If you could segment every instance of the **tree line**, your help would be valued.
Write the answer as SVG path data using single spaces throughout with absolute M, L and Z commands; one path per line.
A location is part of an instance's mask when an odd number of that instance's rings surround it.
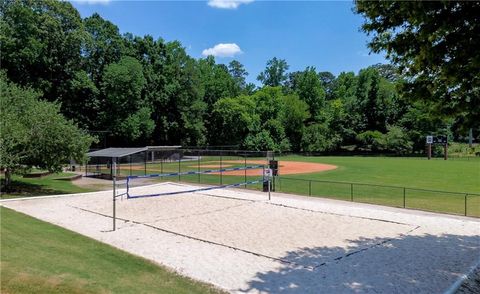
M 6 1 L 2 4 L 1 43 L 2 84 L 37 93 L 36 100 L 54 103 L 58 111 L 72 124 L 95 135 L 100 131 L 107 132 L 109 146 L 181 145 L 185 146 L 236 145 L 243 149 L 306 152 L 319 152 L 345 150 L 362 150 L 380 152 L 408 153 L 424 150 L 426 134 L 448 134 L 451 139 L 462 139 L 466 128 L 474 127 L 477 135 L 480 127 L 456 112 L 443 113 L 435 110 L 441 106 L 441 98 L 424 99 L 411 89 L 411 78 L 403 72 L 402 65 L 379 64 L 362 69 L 358 73 L 342 72 L 338 76 L 311 66 L 299 71 L 290 71 L 286 60 L 273 57 L 257 78 L 261 86 L 245 82 L 248 72 L 239 61 L 234 60 L 226 65 L 217 63 L 213 56 L 197 59 L 190 57 L 180 42 L 120 33 L 116 25 L 96 14 L 82 19 L 71 3 L 51 0 Z M 376 16 L 370 11 L 378 8 L 359 3 L 357 12 Z M 468 103 L 461 103 L 461 111 L 468 111 Z M 373 31 L 378 27 L 364 27 Z M 14 99 L 8 103 L 17 103 Z

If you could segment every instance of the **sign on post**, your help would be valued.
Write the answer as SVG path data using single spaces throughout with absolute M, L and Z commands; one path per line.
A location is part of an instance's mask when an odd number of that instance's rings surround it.
M 428 159 L 431 159 L 432 149 L 432 145 L 443 145 L 444 147 L 444 159 L 447 160 L 448 156 L 448 138 L 449 137 L 440 135 L 438 136 L 434 136 L 430 135 L 426 137 L 427 151 L 427 155 Z
M 272 169 L 264 169 L 264 177 L 271 178 L 273 176 L 273 172 Z

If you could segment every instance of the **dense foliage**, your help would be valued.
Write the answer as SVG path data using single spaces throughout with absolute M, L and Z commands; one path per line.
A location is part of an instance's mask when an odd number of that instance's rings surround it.
M 480 1 L 356 1 L 356 11 L 364 16 L 366 21 L 362 27 L 364 31 L 372 35 L 370 47 L 374 52 L 386 51 L 388 58 L 398 65 L 404 78 L 403 89 L 413 100 L 426 100 L 431 102 L 431 108 L 441 114 L 462 116 L 460 125 L 468 128 L 480 126 L 480 14 Z
M 148 36 L 121 35 L 117 26 L 96 14 L 83 19 L 70 3 L 51 0 L 25 1 L 3 1 L 0 39 L 2 46 L 1 67 L 12 82 L 35 89 L 45 101 L 56 102 L 63 114 L 94 134 L 108 134 L 108 145 L 124 146 L 135 145 L 237 145 L 241 148 L 315 152 L 359 149 L 370 151 L 406 153 L 424 149 L 424 135 L 439 133 L 460 136 L 450 131 L 469 127 L 467 118 L 472 114 L 465 106 L 466 97 L 459 102 L 459 109 L 469 114 L 465 116 L 439 116 L 432 107 L 442 103 L 437 92 L 428 94 L 428 98 L 411 103 L 399 88 L 406 89 L 412 80 L 408 76 L 400 75 L 397 67 L 392 65 L 377 65 L 363 69 L 359 73 L 345 72 L 337 75 L 308 66 L 304 71 L 289 72 L 288 61 L 274 57 L 266 63 L 266 67 L 257 78 L 262 88 L 246 82 L 248 74 L 242 64 L 234 59 L 227 65 L 217 63 L 213 57 L 198 59 L 191 58 L 178 41 L 168 42 Z M 359 10 L 369 14 L 368 4 L 358 4 Z M 403 55 L 397 53 L 395 61 L 403 68 L 407 64 L 398 62 Z M 378 29 L 376 22 L 364 28 Z M 431 85 L 439 85 L 443 80 L 434 80 Z M 384 50 L 384 46 L 379 45 L 373 49 Z M 459 89 L 466 89 L 463 83 Z M 476 77 L 470 81 L 478 82 Z
M 11 174 L 36 167 L 54 172 L 59 172 L 64 164 L 73 159 L 81 163 L 85 158 L 85 154 L 94 139 L 79 129 L 74 123 L 64 118 L 59 112 L 59 106 L 53 103 L 38 100 L 38 94 L 30 89 L 23 89 L 7 81 L 4 76 L 0 74 L 0 88 L 3 92 L 0 96 L 0 108 L 2 116 L 0 123 L 1 134 L 0 139 L 0 165 L 5 171 L 6 187 L 10 184 Z

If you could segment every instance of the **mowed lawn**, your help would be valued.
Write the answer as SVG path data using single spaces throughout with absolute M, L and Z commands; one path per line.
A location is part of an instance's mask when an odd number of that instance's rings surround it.
M 338 199 L 377 204 L 418 209 L 464 215 L 466 210 L 466 215 L 480 217 L 480 195 L 471 195 L 480 193 L 480 160 L 476 159 L 468 160 L 455 159 L 446 161 L 438 159 L 430 160 L 419 158 L 360 157 L 320 157 L 286 156 L 279 158 L 280 162 L 286 160 L 324 163 L 336 165 L 338 169 L 319 173 L 301 174 L 281 176 L 276 189 L 285 192 Z M 306 180 L 318 180 L 311 182 Z
M 66 178 L 76 175 L 73 173 L 57 173 L 41 177 L 29 178 L 24 178 L 18 175 L 13 175 L 12 180 L 12 188 L 13 192 L 2 192 L 0 199 L 47 195 L 79 193 L 95 191 L 77 186 L 70 181 L 66 180 L 61 180 L 61 178 Z
M 1 293 L 220 293 L 220 291 L 208 285 L 178 275 L 164 268 L 150 262 L 89 238 L 59 227 L 33 218 L 6 208 L 0 207 L 1 263 Z
M 465 159 L 456 159 L 446 160 L 436 159 L 428 160 L 424 158 L 373 157 L 363 157 L 359 156 L 341 157 L 285 156 L 278 158 L 280 162 L 285 160 L 311 162 L 331 164 L 338 166 L 338 169 L 319 173 L 291 175 L 287 177 L 296 178 L 327 180 L 371 184 L 386 185 L 447 191 L 461 192 L 480 193 L 480 158 L 467 160 Z

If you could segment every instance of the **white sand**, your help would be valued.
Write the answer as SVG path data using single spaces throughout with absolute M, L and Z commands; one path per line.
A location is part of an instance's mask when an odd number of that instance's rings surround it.
M 231 292 L 274 293 L 317 293 L 322 292 L 440 293 L 445 290 L 480 257 L 480 221 L 476 219 L 450 216 L 340 201 L 299 197 L 274 193 L 271 201 L 266 200 L 266 193 L 224 189 L 205 192 L 117 201 L 117 217 L 131 221 L 117 220 L 117 231 L 111 233 L 112 191 L 76 195 L 78 196 L 3 202 L 2 205 L 67 228 L 167 266 L 185 275 L 214 284 Z M 169 183 L 136 188 L 132 191 L 138 194 L 186 190 L 196 187 Z

